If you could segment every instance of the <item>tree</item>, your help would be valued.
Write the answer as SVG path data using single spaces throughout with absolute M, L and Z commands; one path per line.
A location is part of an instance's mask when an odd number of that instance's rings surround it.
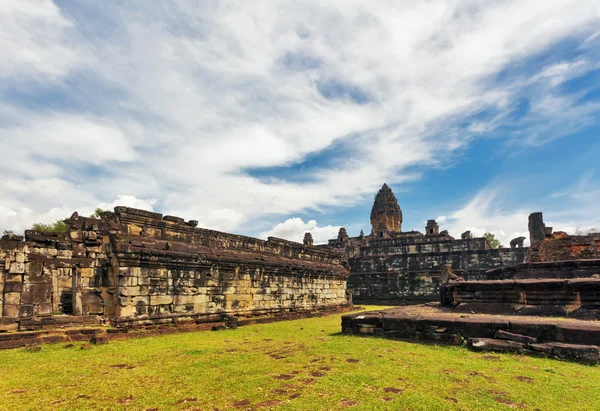
M 53 223 L 48 224 L 40 223 L 35 223 L 32 228 L 34 231 L 41 232 L 64 233 L 67 231 L 68 225 L 62 220 L 57 220 Z
M 102 213 L 106 212 L 107 211 L 101 208 L 96 208 L 94 212 L 89 216 L 92 218 L 100 218 Z
M 496 239 L 494 234 L 489 232 L 485 232 L 483 236 L 487 241 L 490 244 L 491 248 L 503 248 L 503 245 L 501 244 L 500 240 Z

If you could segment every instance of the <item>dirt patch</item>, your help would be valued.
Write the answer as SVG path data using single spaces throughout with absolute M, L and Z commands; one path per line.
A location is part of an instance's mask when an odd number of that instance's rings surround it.
M 531 383 L 534 381 L 533 378 L 528 377 L 524 376 L 517 376 L 515 377 L 518 381 L 522 382 Z
M 443 397 L 447 400 L 454 403 L 458 403 L 458 400 L 456 398 L 450 397 Z
M 316 377 L 318 378 L 323 377 L 327 375 L 325 372 L 315 371 L 314 371 L 310 373 L 311 376 Z
M 486 375 L 480 372 L 476 371 L 472 371 L 467 374 L 469 376 L 475 376 L 484 378 L 485 380 L 490 382 L 494 380 L 493 378 Z
M 323 367 L 319 367 L 319 370 L 324 371 L 329 371 L 333 368 L 329 366 L 325 366 Z
M 74 398 L 77 399 L 91 399 L 92 397 L 88 395 L 80 394 L 79 394 Z
M 65 348 L 73 348 L 74 346 L 74 344 L 68 344 L 63 347 Z
M 358 401 L 353 400 L 349 399 L 342 399 L 340 402 L 340 406 L 346 408 L 350 408 L 358 405 L 359 404 Z
M 10 394 L 19 394 L 27 392 L 27 389 L 14 389 L 10 391 Z
M 132 395 L 126 397 L 118 399 L 116 402 L 118 403 L 116 404 L 121 404 L 123 405 L 128 404 L 134 400 L 134 396 Z
M 272 393 L 280 395 L 283 395 L 288 393 L 288 390 L 280 388 L 276 389 L 271 390 Z
M 191 397 L 189 398 L 185 398 L 174 403 L 174 405 L 178 405 L 187 403 L 196 402 L 197 400 L 197 398 Z
M 136 368 L 132 365 L 126 364 L 115 364 L 110 366 L 111 368 L 126 369 L 133 369 Z
M 525 405 L 520 403 L 516 403 L 506 398 L 502 397 L 499 397 L 494 399 L 497 403 L 503 404 L 508 406 L 511 408 L 521 408 L 521 409 L 525 408 Z
M 311 384 L 317 381 L 316 380 L 315 378 L 301 378 L 303 379 L 299 379 L 299 381 L 305 384 Z
M 247 399 L 242 400 L 231 403 L 234 408 L 241 408 L 248 407 L 251 403 L 251 401 Z
M 485 355 L 481 357 L 481 359 L 486 360 L 498 360 L 502 357 L 494 355 L 493 355 Z
M 281 374 L 274 377 L 272 378 L 279 380 L 289 380 L 294 378 L 294 375 L 286 374 Z
M 91 349 L 91 345 L 89 344 L 83 344 L 81 347 L 82 351 L 83 350 Z
M 393 400 L 393 398 L 388 396 L 384 396 L 386 397 L 382 397 L 381 399 L 386 402 L 389 402 Z
M 288 400 L 293 400 L 299 398 L 301 395 L 301 393 L 295 393 L 293 394 L 288 397 L 290 399 Z
M 345 362 L 352 363 L 357 363 L 361 360 L 350 358 L 345 360 L 347 361 Z
M 399 394 L 403 392 L 403 390 L 401 389 L 396 388 L 392 387 L 387 387 L 383 389 L 384 392 L 389 393 Z
M 278 400 L 268 400 L 256 404 L 257 407 L 262 408 L 271 408 L 281 404 L 282 401 Z

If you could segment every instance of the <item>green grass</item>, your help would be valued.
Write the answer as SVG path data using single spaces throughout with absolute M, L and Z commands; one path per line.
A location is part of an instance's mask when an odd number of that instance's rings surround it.
M 382 339 L 340 335 L 340 314 L 326 317 L 248 326 L 226 331 L 185 333 L 112 342 L 86 350 L 80 350 L 81 342 L 70 349 L 63 344 L 47 345 L 37 352 L 21 349 L 0 351 L 0 410 L 77 409 L 157 409 L 164 410 L 187 409 L 213 410 L 238 409 L 325 410 L 343 409 L 382 410 L 480 410 L 485 409 L 600 410 L 600 368 L 522 356 L 473 353 L 461 347 L 429 346 Z

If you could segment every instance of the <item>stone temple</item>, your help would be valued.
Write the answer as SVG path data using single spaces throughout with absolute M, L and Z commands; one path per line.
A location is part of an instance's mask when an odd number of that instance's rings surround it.
M 46 233 L 26 231 L 24 236 L 7 234 L 0 241 L 0 348 L 11 348 L 39 342 L 69 341 L 94 338 L 97 342 L 110 336 L 126 334 L 128 329 L 144 327 L 222 325 L 233 320 L 243 322 L 295 317 L 343 309 L 351 305 L 346 293 L 347 267 L 340 255 L 325 249 L 270 237 L 267 241 L 195 227 L 199 222 L 126 207 L 116 207 L 113 212 L 104 212 L 100 218 L 81 217 L 76 212 L 67 222 L 67 233 Z M 105 325 L 96 329 L 57 331 L 79 325 Z
M 362 233 L 357 237 L 349 237 L 345 228 L 341 228 L 337 238 L 331 240 L 323 247 L 346 255 L 351 271 L 348 281 L 348 289 L 352 291 L 354 302 L 366 304 L 399 304 L 432 301 L 439 299 L 440 280 L 444 266 L 449 265 L 457 276 L 470 280 L 481 279 L 489 269 L 511 266 L 524 262 L 529 249 L 522 246 L 522 240 L 513 243 L 514 247 L 493 249 L 485 238 L 472 238 L 469 232 L 463 233 L 460 239 L 453 238 L 447 231 L 439 231 L 439 224 L 434 220 L 428 220 L 423 233 L 418 231 L 402 231 L 403 214 L 399 204 L 394 194 L 387 184 L 384 184 L 377 194 L 370 214 L 371 232 L 368 236 Z
M 344 234 L 329 242 L 329 247 L 346 253 L 351 269 L 348 286 L 354 293 L 355 301 L 382 302 L 410 305 L 384 310 L 342 316 L 342 333 L 372 335 L 394 339 L 468 346 L 472 350 L 516 353 L 542 357 L 551 357 L 591 364 L 600 364 L 600 232 L 583 235 L 570 235 L 546 226 L 541 212 L 531 213 L 528 223 L 530 248 L 522 248 L 523 236 L 513 240 L 510 249 L 491 249 L 484 239 L 472 238 L 466 233 L 456 240 L 443 231 L 439 232 L 435 220 L 429 220 L 424 233 L 400 231 L 401 211 L 393 204 L 391 191 L 385 185 L 376 198 L 372 214 L 373 230 L 370 235 L 351 238 Z

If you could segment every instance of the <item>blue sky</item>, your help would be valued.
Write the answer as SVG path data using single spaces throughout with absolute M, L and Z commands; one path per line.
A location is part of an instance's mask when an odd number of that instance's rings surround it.
M 377 1 L 123 2 L 9 0 L 0 4 L 0 130 L 0 187 L 0 229 L 24 230 L 36 222 L 50 221 L 70 215 L 74 209 L 85 215 L 97 207 L 134 206 L 199 220 L 201 226 L 262 237 L 273 235 L 299 241 L 310 230 L 318 243 L 334 236 L 342 225 L 353 235 L 369 230 L 369 213 L 374 195 L 385 181 L 394 189 L 404 213 L 404 230 L 423 229 L 426 219 L 435 218 L 455 236 L 468 229 L 478 234 L 491 230 L 504 242 L 526 233 L 528 213 L 543 210 L 548 224 L 566 232 L 600 226 L 600 6 L 596 1 L 521 1 L 481 2 L 476 1 L 394 2 Z

